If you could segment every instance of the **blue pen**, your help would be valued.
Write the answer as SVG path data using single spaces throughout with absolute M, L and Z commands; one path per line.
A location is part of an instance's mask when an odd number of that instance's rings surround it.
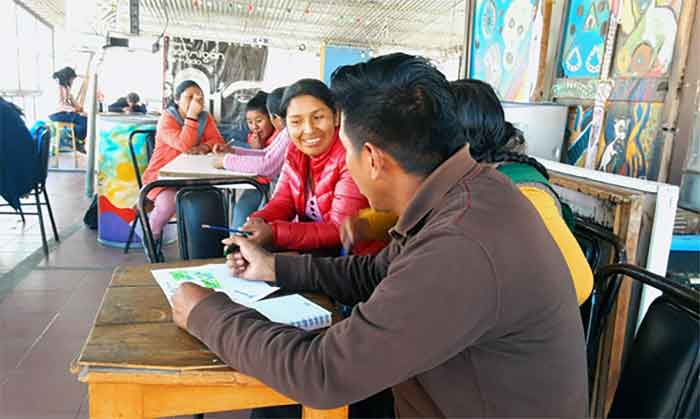
M 202 224 L 200 228 L 207 229 L 227 232 L 247 238 L 252 234 L 249 232 L 237 229 L 220 226 L 214 226 L 206 224 Z

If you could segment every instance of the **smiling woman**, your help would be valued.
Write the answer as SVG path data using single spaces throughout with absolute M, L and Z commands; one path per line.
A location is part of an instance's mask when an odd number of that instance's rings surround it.
M 313 79 L 303 79 L 286 88 L 280 108 L 285 113 L 289 135 L 294 146 L 289 148 L 275 194 L 270 201 L 262 210 L 252 214 L 242 229 L 252 233 L 250 240 L 261 245 L 281 250 L 318 251 L 325 253 L 337 253 L 341 245 L 339 227 L 346 217 L 353 216 L 361 209 L 368 207 L 367 199 L 361 194 L 346 168 L 344 148 L 338 137 L 339 118 L 335 111 L 335 103 L 331 92 L 321 81 Z M 352 249 L 355 254 L 376 254 L 385 244 L 381 242 L 369 242 Z

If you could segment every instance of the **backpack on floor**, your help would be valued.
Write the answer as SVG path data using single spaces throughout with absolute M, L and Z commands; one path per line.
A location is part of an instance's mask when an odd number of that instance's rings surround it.
M 98 228 L 98 214 L 97 195 L 94 195 L 91 203 L 88 209 L 84 215 L 83 220 L 84 224 L 90 229 L 95 230 Z

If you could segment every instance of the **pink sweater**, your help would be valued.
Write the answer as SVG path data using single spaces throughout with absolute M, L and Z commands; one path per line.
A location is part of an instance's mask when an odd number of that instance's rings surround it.
M 270 179 L 276 178 L 280 174 L 285 158 L 286 151 L 290 143 L 290 137 L 286 128 L 278 133 L 267 148 L 261 149 L 251 149 L 238 147 L 234 147 L 236 153 L 230 154 L 226 154 L 223 162 L 225 169 L 238 172 L 251 173 Z

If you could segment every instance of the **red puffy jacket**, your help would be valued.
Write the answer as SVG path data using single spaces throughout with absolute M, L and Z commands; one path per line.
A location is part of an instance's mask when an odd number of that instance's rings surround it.
M 263 209 L 250 215 L 251 218 L 258 217 L 263 219 L 272 226 L 273 236 L 273 243 L 277 248 L 289 250 L 304 251 L 341 247 L 340 227 L 345 218 L 356 215 L 359 210 L 368 207 L 368 202 L 358 189 L 346 167 L 345 160 L 346 153 L 336 131 L 333 145 L 323 154 L 316 157 L 309 157 L 292 144 L 288 148 L 284 165 L 274 195 Z M 309 164 L 315 187 L 314 191 L 323 222 L 312 222 L 305 216 L 307 185 L 306 175 L 309 171 Z M 381 242 L 360 243 L 352 249 L 353 254 L 360 255 L 375 254 L 384 247 L 385 243 Z

